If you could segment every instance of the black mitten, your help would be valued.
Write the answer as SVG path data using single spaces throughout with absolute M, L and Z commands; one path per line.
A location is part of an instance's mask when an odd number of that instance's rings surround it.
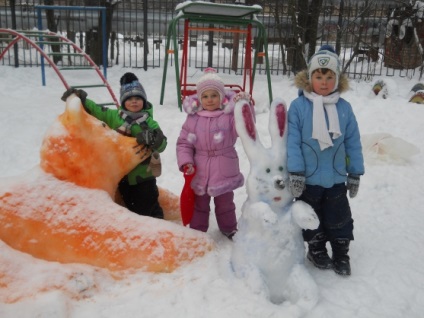
M 84 105 L 87 97 L 87 93 L 84 90 L 80 89 L 72 88 L 68 88 L 63 94 L 61 98 L 62 101 L 66 101 L 69 96 L 73 94 L 80 98 L 82 104 Z
M 154 134 L 153 130 L 149 129 L 143 129 L 141 132 L 136 135 L 136 140 L 138 144 L 143 145 L 152 146 L 152 145 L 154 142 Z
M 155 150 L 156 150 L 161 146 L 163 142 L 166 138 L 161 129 L 159 128 L 158 128 L 153 131 L 154 137 L 153 144 L 152 142 L 151 147 Z

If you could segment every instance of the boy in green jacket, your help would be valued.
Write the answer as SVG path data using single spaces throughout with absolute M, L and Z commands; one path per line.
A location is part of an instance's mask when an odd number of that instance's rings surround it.
M 147 97 L 144 89 L 135 74 L 128 72 L 123 75 L 120 80 L 121 87 L 120 92 L 120 99 L 121 107 L 118 109 L 112 109 L 97 105 L 94 101 L 86 98 L 87 94 L 84 90 L 71 88 L 64 93 L 61 99 L 65 101 L 73 93 L 78 96 L 87 112 L 98 119 L 106 123 L 109 127 L 126 136 L 136 137 L 138 143 L 150 147 L 153 151 L 152 156 L 140 163 L 121 180 L 118 186 L 119 191 L 126 206 L 130 210 L 138 214 L 163 219 L 163 211 L 158 201 L 159 193 L 156 183 L 156 177 L 160 175 L 160 166 L 152 169 L 151 160 L 158 157 L 158 153 L 163 152 L 167 145 L 167 139 L 164 135 L 159 125 L 153 118 L 153 105 L 147 101 Z

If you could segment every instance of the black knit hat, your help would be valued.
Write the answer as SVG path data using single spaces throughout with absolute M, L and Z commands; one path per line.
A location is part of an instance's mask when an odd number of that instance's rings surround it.
M 135 96 L 141 97 L 143 100 L 145 106 L 147 102 L 147 97 L 145 91 L 143 87 L 140 83 L 136 75 L 130 72 L 128 72 L 123 75 L 120 80 L 121 87 L 120 92 L 120 103 L 123 108 L 126 100 L 130 97 Z

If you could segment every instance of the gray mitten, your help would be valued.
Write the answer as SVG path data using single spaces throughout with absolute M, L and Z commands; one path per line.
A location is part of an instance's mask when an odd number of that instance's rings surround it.
M 296 198 L 300 197 L 304 190 L 306 186 L 305 185 L 305 178 L 304 174 L 300 173 L 290 173 L 289 176 L 289 186 L 291 194 Z
M 360 177 L 359 175 L 355 175 L 349 174 L 347 178 L 347 189 L 349 192 L 349 197 L 352 198 L 356 197 L 357 193 L 358 193 L 360 181 Z
M 154 150 L 160 149 L 159 148 L 166 137 L 164 135 L 161 129 L 157 128 L 158 129 L 151 130 L 150 128 L 146 128 L 141 131 L 141 132 L 137 134 L 136 139 L 138 144 L 146 145 L 150 147 Z

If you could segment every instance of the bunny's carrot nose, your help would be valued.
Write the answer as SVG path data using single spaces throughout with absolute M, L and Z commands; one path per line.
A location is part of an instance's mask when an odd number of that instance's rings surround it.
M 274 178 L 274 187 L 279 190 L 283 190 L 285 188 L 285 184 L 284 180 L 282 176 L 277 176 L 275 177 Z

